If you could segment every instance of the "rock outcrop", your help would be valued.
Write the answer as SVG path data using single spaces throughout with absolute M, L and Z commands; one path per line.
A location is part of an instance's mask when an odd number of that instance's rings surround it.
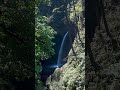
M 85 76 L 85 51 L 84 49 L 86 48 L 81 47 L 81 44 L 78 37 L 76 37 L 75 41 L 74 39 L 73 47 L 74 51 L 76 54 L 75 56 L 72 50 L 72 48 L 70 51 L 68 56 L 67 57 L 67 63 L 60 68 L 56 68 L 56 69 L 52 75 L 51 74 L 47 81 L 47 83 L 46 83 L 49 88 L 49 90 L 84 90 Z M 84 38 L 85 34 L 84 36 L 85 32 L 83 30 L 80 35 L 81 35 L 81 39 L 83 42 L 84 44 L 85 36 Z

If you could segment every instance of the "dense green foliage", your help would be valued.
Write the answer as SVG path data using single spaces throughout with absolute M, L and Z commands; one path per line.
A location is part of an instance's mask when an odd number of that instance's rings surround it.
M 35 45 L 36 49 L 36 55 L 37 59 L 39 59 L 43 60 L 49 58 L 49 56 L 53 55 L 54 53 L 54 51 L 52 47 L 54 44 L 52 41 L 52 39 L 55 37 L 53 36 L 55 32 L 54 31 L 51 27 L 46 24 L 47 20 L 47 17 L 43 16 L 38 16 L 40 17 L 36 17 L 36 27 L 35 31 L 36 29 L 35 33 L 36 41 L 35 40 L 36 47 Z
M 51 27 L 47 25 L 47 20 L 48 20 L 46 16 L 42 16 L 40 12 L 38 7 L 42 5 L 50 5 L 49 1 L 48 0 L 42 1 L 44 0 L 40 0 L 32 1 L 34 0 L 25 1 L 16 0 L 8 1 L 10 0 L 2 1 L 4 0 L 0 1 L 0 12 L 1 16 L 0 17 L 0 89 L 15 89 L 16 87 L 13 83 L 14 81 L 18 82 L 21 81 L 25 81 L 25 79 L 35 78 L 34 77 L 34 73 L 37 85 L 36 83 L 36 89 L 41 89 L 43 90 L 42 85 L 42 84 L 40 81 L 40 77 L 39 75 L 42 69 L 40 62 L 40 60 L 48 59 L 50 56 L 54 54 L 53 45 L 52 40 L 54 37 L 55 32 L 54 31 Z M 35 65 L 35 74 L 34 71 L 34 63 Z M 35 39 L 34 37 L 35 35 Z
M 8 0 L 2 1 L 4 0 L 0 1 L 0 15 L 1 13 L 0 21 L 0 78 L 2 82 L 1 83 L 0 89 L 11 89 L 15 87 L 13 83 L 13 81 L 24 81 L 25 79 L 29 79 L 33 77 L 34 77 L 34 68 L 33 70 L 34 64 L 34 7 L 34 1 L 32 0 L 27 1 L 13 0 L 12 1 Z
M 39 81 L 40 78 L 39 73 L 40 73 L 42 68 L 40 63 L 40 60 L 44 60 L 49 58 L 50 56 L 54 54 L 53 46 L 54 44 L 52 41 L 52 40 L 54 37 L 55 32 L 53 30 L 50 26 L 47 26 L 46 22 L 47 18 L 43 16 L 40 16 L 36 17 L 36 22 L 35 35 L 35 39 L 36 37 L 35 42 L 35 70 L 36 74 L 35 72 L 36 75 L 35 75 L 37 83 L 38 84 L 40 84 L 36 86 L 36 90 L 37 88 L 39 89 L 43 86 L 39 86 L 41 85 L 40 79 Z
M 46 16 L 42 16 L 41 13 L 40 11 L 39 13 L 39 5 L 48 4 L 46 0 L 46 3 L 45 1 L 43 2 L 39 0 L 35 2 L 37 3 L 35 9 L 36 9 L 35 16 L 36 14 L 35 19 L 35 74 L 36 86 L 36 90 L 44 90 L 44 88 L 41 81 L 40 80 L 40 73 L 42 70 L 42 69 L 41 65 L 40 60 L 44 60 L 47 59 L 54 54 L 54 50 L 53 47 L 54 43 L 52 41 L 53 37 L 54 39 L 54 35 L 56 32 L 52 29 L 53 28 L 47 25 L 48 18 Z M 39 1 L 41 2 L 38 2 Z

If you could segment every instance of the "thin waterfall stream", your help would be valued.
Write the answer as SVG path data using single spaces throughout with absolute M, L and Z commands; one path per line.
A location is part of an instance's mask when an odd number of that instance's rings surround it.
M 59 53 L 57 54 L 59 55 L 57 55 L 53 58 L 49 60 L 47 60 L 41 61 L 44 66 L 42 71 L 41 78 L 42 76 L 41 80 L 45 83 L 48 76 L 51 75 L 56 68 L 60 68 L 64 63 L 62 62 L 64 57 L 65 57 L 67 52 L 65 52 L 69 50 L 65 50 L 69 48 L 70 47 L 65 45 L 68 44 L 69 46 L 70 42 L 69 44 L 69 40 L 68 36 L 69 32 L 66 32 L 64 36 L 62 36 L 64 37 L 56 40 L 60 41 L 61 39 L 61 43 L 56 42 L 58 43 L 57 46 L 59 44 L 61 46 L 57 47 L 60 49 L 56 51 Z M 52 59 L 53 61 L 54 59 L 54 62 L 51 63 Z M 55 59 L 57 61 L 55 62 Z
M 57 65 L 58 69 L 61 65 L 61 62 L 59 62 L 63 59 L 61 58 L 62 54 L 64 45 L 64 43 L 68 34 L 68 31 L 64 36 L 61 44 L 58 56 L 57 63 Z

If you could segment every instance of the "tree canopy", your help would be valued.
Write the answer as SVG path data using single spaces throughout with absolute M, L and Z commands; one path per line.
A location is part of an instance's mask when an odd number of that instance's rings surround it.
M 48 18 L 45 16 L 41 15 L 42 12 L 40 12 L 39 7 L 39 5 L 48 4 L 47 0 L 43 2 L 44 1 L 38 0 L 35 2 L 37 3 L 35 9 L 36 9 L 35 14 L 35 74 L 36 86 L 36 90 L 42 90 L 40 89 L 44 90 L 44 88 L 41 81 L 40 80 L 40 73 L 42 70 L 42 69 L 41 65 L 40 60 L 44 60 L 49 58 L 54 54 L 54 50 L 53 47 L 54 43 L 52 41 L 54 38 L 54 34 L 56 33 L 51 26 L 47 25 Z
M 13 1 L 7 0 L 4 1 L 2 0 L 0 4 L 0 15 L 1 13 L 0 20 L 0 83 L 2 83 L 0 87 L 0 89 L 16 89 L 14 82 L 24 81 L 27 79 L 34 78 L 36 72 L 39 78 L 39 74 L 42 69 L 42 68 L 39 62 L 42 60 L 49 58 L 50 56 L 54 54 L 52 39 L 54 38 L 54 33 L 55 33 L 51 27 L 47 25 L 47 17 L 40 15 L 39 9 L 38 6 L 43 4 L 47 4 L 47 0 L 43 2 L 43 0 L 35 0 L 37 1 L 29 0 L 30 1 L 22 0 L 11 0 Z M 34 71 L 34 63 L 36 67 Z M 39 81 L 39 79 L 36 80 Z

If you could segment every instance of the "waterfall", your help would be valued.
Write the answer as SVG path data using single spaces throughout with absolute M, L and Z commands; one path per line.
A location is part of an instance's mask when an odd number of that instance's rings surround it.
M 61 44 L 58 56 L 57 65 L 57 67 L 60 67 L 61 63 L 59 62 L 63 59 L 61 57 L 62 55 L 64 43 L 66 39 L 67 34 L 68 36 L 68 31 L 64 36 Z

